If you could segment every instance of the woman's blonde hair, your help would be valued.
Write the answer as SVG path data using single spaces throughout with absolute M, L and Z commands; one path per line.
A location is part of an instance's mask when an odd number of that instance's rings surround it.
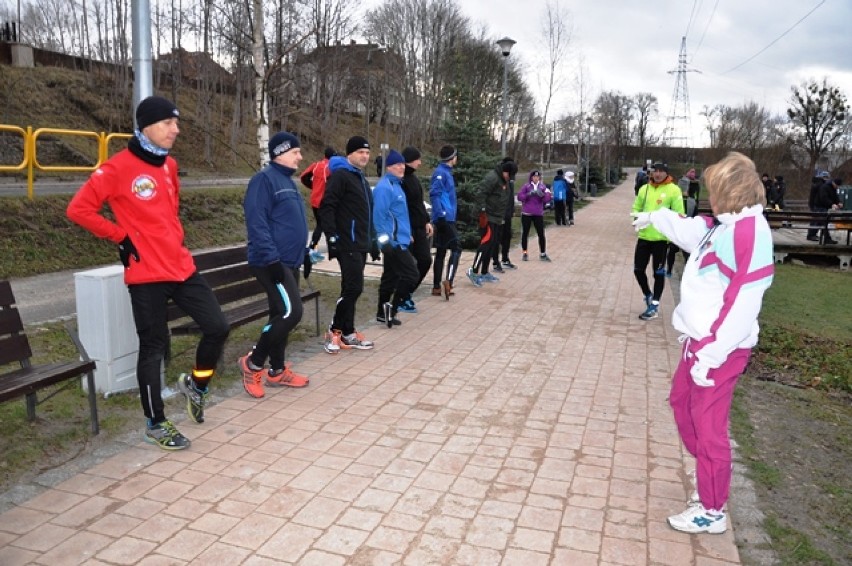
M 714 210 L 715 214 L 730 213 L 737 213 L 748 207 L 758 204 L 766 205 L 765 190 L 753 161 L 741 153 L 735 152 L 730 152 L 719 162 L 707 167 L 703 175 L 705 185 L 708 191 L 713 197 Z

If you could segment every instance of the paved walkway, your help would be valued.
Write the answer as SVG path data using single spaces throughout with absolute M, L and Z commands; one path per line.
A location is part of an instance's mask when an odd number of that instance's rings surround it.
M 669 530 L 664 517 L 683 509 L 689 488 L 684 471 L 692 468 L 679 443 L 667 401 L 669 379 L 678 357 L 677 336 L 669 321 L 673 294 L 664 294 L 661 319 L 643 323 L 637 317 L 644 305 L 631 271 L 634 235 L 628 215 L 633 183 L 626 183 L 578 213 L 576 227 L 548 229 L 550 265 L 534 258 L 492 285 L 476 289 L 461 275 L 455 296 L 448 302 L 419 291 L 420 314 L 403 316 L 403 326 L 390 330 L 372 323 L 362 329 L 376 342 L 376 349 L 327 355 L 319 343 L 311 344 L 298 368 L 313 378 L 305 390 L 271 390 L 263 401 L 238 395 L 210 408 L 204 425 L 181 423 L 181 431 L 194 440 L 190 450 L 170 454 L 141 443 L 69 478 L 0 515 L 0 565 L 160 564 L 441 565 L 720 565 L 740 563 L 733 534 L 690 536 Z

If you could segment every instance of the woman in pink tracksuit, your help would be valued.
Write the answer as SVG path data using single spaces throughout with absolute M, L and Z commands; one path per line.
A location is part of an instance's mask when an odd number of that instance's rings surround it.
M 691 254 L 685 266 L 681 286 L 681 301 L 673 315 L 673 326 L 682 333 L 682 357 L 673 377 L 670 402 L 681 439 L 687 449 L 696 459 L 696 477 L 697 498 L 694 494 L 686 511 L 668 518 L 670 527 L 688 533 L 724 533 L 727 527 L 725 507 L 729 494 L 732 471 L 728 425 L 731 402 L 738 377 L 744 372 L 758 337 L 758 317 L 764 293 L 772 282 L 774 271 L 772 237 L 763 213 L 765 202 L 764 189 L 754 163 L 744 155 L 732 152 L 718 163 L 707 168 L 704 179 L 714 217 L 687 218 L 667 209 L 646 213 L 634 213 L 637 230 L 651 224 L 679 247 Z

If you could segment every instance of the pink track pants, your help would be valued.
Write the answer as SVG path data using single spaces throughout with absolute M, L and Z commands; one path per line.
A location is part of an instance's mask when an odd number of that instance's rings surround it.
M 696 480 L 698 492 L 702 503 L 706 509 L 722 510 L 728 498 L 732 473 L 732 456 L 728 430 L 730 409 L 734 390 L 739 376 L 743 373 L 751 355 L 751 349 L 739 349 L 732 352 L 720 367 L 709 371 L 707 377 L 716 381 L 713 387 L 702 387 L 695 384 L 689 372 L 696 358 L 688 353 L 689 343 L 688 339 L 684 344 L 683 354 L 673 377 L 670 395 L 670 402 L 681 439 L 687 449 L 696 459 Z

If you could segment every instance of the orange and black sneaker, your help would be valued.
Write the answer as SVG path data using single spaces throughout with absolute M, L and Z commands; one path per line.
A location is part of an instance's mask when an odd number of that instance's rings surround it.
M 286 361 L 284 369 L 278 370 L 274 370 L 270 368 L 267 374 L 266 381 L 267 385 L 274 386 L 283 386 L 297 388 L 306 387 L 309 383 L 309 378 L 303 375 L 293 372 L 290 368 L 290 363 Z
M 261 382 L 264 371 L 261 369 L 255 370 L 249 367 L 249 354 L 238 359 L 238 365 L 241 372 L 244 389 L 249 395 L 256 398 L 260 398 L 264 397 L 264 389 Z
M 340 337 L 340 347 L 344 349 L 355 349 L 366 350 L 374 348 L 374 343 L 366 339 L 362 333 L 355 331 L 351 334 Z

